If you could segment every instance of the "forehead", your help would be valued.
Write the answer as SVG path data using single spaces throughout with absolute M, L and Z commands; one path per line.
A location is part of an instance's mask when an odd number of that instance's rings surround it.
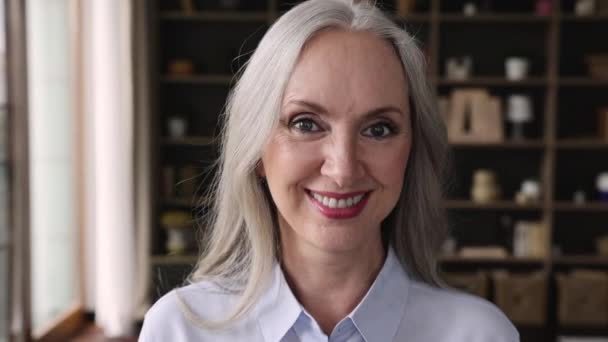
M 284 103 L 294 99 L 303 99 L 317 102 L 334 110 L 364 110 L 368 107 L 373 106 L 393 105 L 405 109 L 407 105 L 408 90 L 402 65 L 393 46 L 386 41 L 369 32 L 356 32 L 341 30 L 332 30 L 320 33 L 311 39 L 305 46 L 301 53 L 285 90 Z

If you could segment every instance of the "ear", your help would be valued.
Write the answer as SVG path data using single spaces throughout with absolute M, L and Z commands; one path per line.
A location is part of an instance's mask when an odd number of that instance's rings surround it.
M 255 171 L 257 176 L 260 177 L 265 178 L 266 176 L 264 166 L 262 160 L 259 160 L 256 166 Z

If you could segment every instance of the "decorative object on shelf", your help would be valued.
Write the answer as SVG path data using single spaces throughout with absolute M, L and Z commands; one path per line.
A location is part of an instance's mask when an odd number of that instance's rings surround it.
M 517 257 L 544 258 L 548 256 L 550 247 L 549 240 L 549 228 L 542 222 L 519 221 L 514 225 L 513 238 L 513 255 Z
M 508 97 L 507 115 L 507 119 L 512 123 L 513 127 L 511 134 L 511 140 L 520 140 L 525 138 L 523 125 L 533 120 L 533 117 L 531 100 L 528 96 L 515 94 Z
M 447 106 L 445 104 L 441 105 L 447 108 L 447 117 L 446 117 L 449 140 L 456 143 L 497 143 L 504 141 L 503 130 L 503 121 L 501 117 L 501 107 L 500 100 L 496 97 L 490 96 L 486 89 L 460 89 L 452 91 Z
M 596 251 L 599 256 L 606 257 L 608 256 L 608 235 L 605 235 L 595 239 L 595 241 Z
M 603 79 L 608 79 L 608 54 L 594 54 L 592 55 L 585 56 L 585 60 L 588 68 L 589 73 L 592 78 Z
M 460 273 L 446 272 L 443 277 L 448 285 L 452 287 L 479 297 L 486 298 L 488 297 L 489 281 L 487 273 L 483 271 L 478 271 L 474 273 Z
M 183 166 L 178 169 L 179 182 L 176 183 L 178 195 L 184 197 L 190 197 L 195 194 L 197 186 L 197 181 L 199 173 L 195 167 L 191 166 Z
M 397 14 L 402 17 L 412 14 L 414 10 L 415 4 L 415 0 L 398 0 L 397 3 Z
M 529 60 L 523 57 L 508 57 L 505 61 L 505 68 L 506 78 L 511 81 L 517 81 L 525 79 L 527 77 L 529 68 Z
M 181 8 L 185 15 L 191 15 L 195 13 L 196 11 L 194 3 L 194 0 L 181 0 Z
M 194 63 L 189 59 L 175 59 L 170 61 L 167 68 L 170 75 L 183 76 L 189 76 L 194 74 Z
M 471 2 L 468 2 L 463 5 L 463 14 L 466 16 L 474 16 L 476 13 L 477 15 L 477 7 L 475 3 Z
M 181 254 L 192 249 L 194 242 L 194 233 L 192 216 L 188 213 L 183 211 L 167 211 L 162 215 L 161 222 L 162 226 L 168 231 L 168 238 L 165 247 L 170 254 Z
M 455 254 L 457 246 L 457 243 L 455 238 L 451 236 L 449 236 L 443 243 L 441 249 L 441 254 L 446 256 L 450 256 Z
M 464 56 L 462 57 L 451 57 L 446 60 L 446 75 L 447 79 L 460 81 L 469 79 L 471 77 L 473 65 L 473 59 L 469 56 Z
M 607 15 L 608 13 L 608 0 L 596 0 L 596 10 L 597 14 L 603 15 Z
M 546 322 L 547 315 L 546 306 L 547 308 L 548 277 L 546 273 L 541 271 L 527 274 L 510 273 L 505 271 L 493 271 L 495 302 L 512 321 L 517 324 L 541 325 Z
M 219 2 L 221 7 L 225 9 L 233 10 L 237 9 L 240 4 L 240 0 L 220 0 Z
M 479 169 L 474 172 L 473 179 L 473 184 L 471 190 L 471 197 L 474 203 L 486 204 L 499 199 L 501 192 L 500 188 L 497 183 L 495 173 L 489 170 L 485 169 Z
M 535 4 L 535 11 L 536 15 L 541 16 L 547 16 L 551 15 L 552 9 L 552 1 L 550 0 L 537 0 Z
M 608 107 L 603 107 L 598 109 L 598 129 L 599 137 L 604 140 L 608 141 Z
M 586 202 L 586 194 L 584 190 L 578 189 L 580 190 L 576 190 L 573 195 L 573 200 L 574 204 L 579 205 L 584 205 Z
M 608 172 L 601 172 L 597 177 L 596 182 L 596 186 L 598 193 L 598 200 L 602 202 L 608 202 Z
M 608 274 L 605 272 L 585 270 L 576 270 L 568 274 L 559 273 L 556 275 L 558 287 L 558 314 L 559 322 L 564 325 L 606 326 L 608 323 L 608 298 Z
M 175 168 L 172 166 L 164 166 L 161 171 L 162 186 L 161 187 L 162 195 L 166 198 L 171 198 L 175 196 Z
M 504 259 L 508 257 L 508 252 L 504 247 L 498 246 L 477 246 L 475 247 L 462 247 L 458 255 L 464 258 L 500 259 Z
M 595 10 L 595 0 L 576 0 L 575 6 L 574 7 L 574 11 L 577 16 L 586 16 L 593 15 Z
M 540 183 L 535 180 L 528 179 L 523 181 L 520 190 L 516 193 L 515 198 L 515 203 L 522 205 L 538 203 L 540 200 L 541 194 Z
M 184 116 L 180 115 L 174 115 L 169 117 L 167 121 L 168 127 L 168 132 L 170 137 L 174 139 L 181 139 L 185 138 L 187 134 L 188 122 Z

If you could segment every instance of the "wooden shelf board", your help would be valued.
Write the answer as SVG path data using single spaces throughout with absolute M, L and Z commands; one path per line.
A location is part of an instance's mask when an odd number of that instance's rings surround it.
M 430 22 L 431 16 L 430 18 L 430 14 L 426 13 L 414 13 L 405 16 L 401 16 L 396 14 L 392 16 L 393 20 L 407 24 L 410 23 L 425 23 Z
M 546 261 L 544 259 L 536 258 L 507 257 L 505 258 L 474 258 L 470 257 L 450 256 L 443 256 L 439 258 L 441 263 L 460 264 L 496 264 L 507 265 L 511 264 L 518 265 L 527 264 L 534 265 L 538 264 L 542 264 Z
M 441 86 L 499 86 L 518 87 L 541 86 L 546 86 L 548 82 L 546 78 L 542 77 L 531 77 L 524 79 L 516 81 L 512 81 L 507 79 L 503 77 L 475 77 L 465 80 L 456 80 L 448 79 L 444 77 L 438 80 L 438 84 Z
M 525 13 L 481 13 L 470 16 L 459 14 L 444 13 L 439 15 L 439 19 L 444 22 L 463 23 L 489 22 L 504 23 L 516 22 L 519 23 L 523 22 L 536 23 L 546 23 L 550 21 L 550 16 L 539 16 L 532 13 L 529 14 Z
M 567 14 L 562 14 L 558 16 L 558 20 L 559 19 L 565 22 L 591 22 L 608 20 L 608 15 L 602 14 L 593 15 L 585 16 L 581 16 L 571 13 L 565 13 Z
M 449 145 L 454 148 L 477 149 L 541 149 L 545 147 L 545 143 L 540 140 L 524 140 L 522 141 L 507 141 L 499 143 L 463 143 L 453 142 Z
M 185 12 L 177 11 L 166 11 L 160 13 L 160 19 L 170 21 L 190 21 L 213 22 L 264 22 L 269 20 L 268 12 L 254 12 L 230 11 L 201 11 L 190 14 Z
M 210 137 L 200 137 L 190 136 L 192 137 L 187 137 L 180 139 L 170 138 L 166 137 L 161 139 L 161 144 L 171 146 L 184 146 L 205 147 L 214 146 L 214 138 Z
M 230 75 L 203 75 L 199 74 L 195 75 L 172 75 L 166 74 L 161 77 L 161 82 L 168 83 L 192 84 L 211 85 L 222 85 L 226 86 L 230 85 L 234 77 Z
M 153 255 L 150 260 L 151 264 L 156 265 L 177 265 L 181 264 L 186 265 L 194 265 L 198 259 L 198 255 Z
M 562 77 L 558 79 L 561 86 L 608 86 L 608 78 L 605 79 L 589 77 Z
M 576 256 L 568 256 L 554 257 L 552 262 L 556 265 L 570 266 L 587 265 L 604 265 L 608 266 L 608 256 L 590 255 L 578 255 Z
M 581 138 L 577 139 L 561 139 L 556 142 L 556 147 L 562 149 L 601 149 L 608 148 L 608 140 L 604 140 L 589 138 Z
M 193 207 L 198 205 L 198 204 L 194 202 L 199 200 L 192 197 L 183 198 L 181 197 L 177 197 L 173 198 L 166 198 L 162 199 L 162 203 L 166 205 L 173 206 Z
M 512 201 L 496 201 L 486 204 L 482 204 L 476 203 L 470 200 L 455 199 L 445 200 L 444 202 L 446 209 L 461 209 L 484 210 L 499 210 L 503 209 L 512 210 L 520 210 L 524 211 L 535 210 L 542 210 L 542 204 L 526 205 L 520 205 Z
M 554 204 L 554 208 L 559 211 L 595 211 L 604 212 L 608 213 L 608 203 L 596 202 L 587 202 L 584 204 L 576 204 L 572 202 L 560 201 L 556 201 Z

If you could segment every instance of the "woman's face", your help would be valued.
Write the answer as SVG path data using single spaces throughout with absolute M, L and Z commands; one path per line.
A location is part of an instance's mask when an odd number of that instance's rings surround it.
M 345 252 L 365 248 L 381 242 L 380 225 L 397 203 L 401 191 L 412 140 L 407 87 L 402 66 L 393 48 L 386 42 L 369 33 L 340 31 L 336 30 L 321 33 L 307 43 L 288 82 L 282 103 L 279 124 L 264 151 L 258 172 L 267 178 L 270 192 L 278 210 L 278 218 L 283 244 L 299 247 L 311 247 L 328 251 Z

